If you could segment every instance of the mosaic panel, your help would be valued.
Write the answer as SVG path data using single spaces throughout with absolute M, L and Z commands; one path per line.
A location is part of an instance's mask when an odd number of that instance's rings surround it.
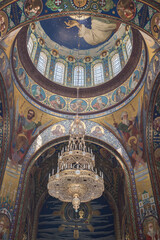
M 114 107 L 115 104 L 122 102 L 124 98 L 125 98 L 135 89 L 141 78 L 145 68 L 146 59 L 145 52 L 145 47 L 143 43 L 142 54 L 138 64 L 132 75 L 128 78 L 124 84 L 120 86 L 116 89 L 102 96 L 98 96 L 93 98 L 85 98 L 76 100 L 76 99 L 59 96 L 48 91 L 44 89 L 37 85 L 25 71 L 19 59 L 16 45 L 14 48 L 13 55 L 15 60 L 13 64 L 18 79 L 29 95 L 30 95 L 40 103 L 41 103 L 47 107 L 57 110 L 64 113 L 68 112 L 73 114 L 77 112 L 82 113 L 93 113 L 97 111 L 109 108 Z M 132 95 L 132 97 L 127 101 L 129 101 L 136 95 Z M 18 85 L 15 79 L 14 77 L 16 85 Z M 140 89 L 142 87 L 139 87 L 139 91 Z M 120 107 L 119 105 L 117 109 Z M 25 93 L 24 94 L 25 97 Z
M 80 7 L 81 11 L 85 12 L 92 12 L 93 16 L 95 14 L 101 15 L 105 14 L 118 19 L 118 18 L 127 21 L 129 21 L 139 26 L 143 29 L 150 33 L 151 33 L 151 20 L 153 15 L 156 11 L 155 9 L 143 2 L 143 3 L 131 0 L 125 2 L 121 0 L 117 0 L 113 1 L 114 0 L 105 1 L 102 0 L 94 2 L 90 1 L 81 1 L 85 4 Z M 75 0 L 71 1 L 63 0 L 44 0 L 43 2 L 40 0 L 33 1 L 29 0 L 18 0 L 20 1 L 14 2 L 3 9 L 8 16 L 13 16 L 9 20 L 8 31 L 19 25 L 24 23 L 29 20 L 34 20 L 34 18 L 38 16 L 39 18 L 50 17 L 53 13 L 56 15 L 65 14 L 70 11 L 71 12 L 77 11 L 78 7 L 77 4 L 79 3 Z
M 72 121 L 70 121 L 66 120 L 66 121 L 59 122 L 58 124 L 51 126 L 41 133 L 33 143 L 32 146 L 27 153 L 27 154 L 23 162 L 20 179 L 20 186 L 18 187 L 16 203 L 15 204 L 15 215 L 16 213 L 21 190 L 21 185 L 25 172 L 25 167 L 27 163 L 32 157 L 35 152 L 36 151 L 42 146 L 42 142 L 44 144 L 52 140 L 58 138 L 56 137 L 65 136 L 69 134 L 70 123 L 71 125 Z M 118 140 L 112 133 L 100 126 L 100 125 L 93 122 L 87 121 L 83 121 L 86 126 L 86 135 L 95 137 L 95 133 L 97 133 L 96 138 L 101 140 L 107 143 L 117 150 L 120 154 L 124 158 L 126 163 L 130 169 L 132 178 L 132 182 L 135 195 L 136 197 L 136 188 L 132 166 L 125 150 L 121 144 Z M 141 228 L 141 224 L 140 219 L 139 217 L 139 223 L 138 223 L 140 230 Z M 135 196 L 135 204 L 138 206 L 138 202 Z M 137 238 L 136 235 L 136 229 L 134 230 L 135 238 Z M 137 215 L 139 216 L 139 211 L 137 206 Z M 15 217 L 13 217 L 13 224 L 14 226 Z M 130 202 L 131 206 L 134 203 Z M 128 185 L 129 183 L 129 179 L 127 183 Z M 134 216 L 134 213 L 132 213 L 132 216 Z M 52 132 L 55 134 L 50 134 Z M 98 130 L 99 134 L 97 134 Z M 20 219 L 19 217 L 18 222 Z M 26 170 L 29 171 L 29 169 Z M 58 128 L 56 127 L 59 126 Z M 133 218 L 132 219 L 134 222 Z

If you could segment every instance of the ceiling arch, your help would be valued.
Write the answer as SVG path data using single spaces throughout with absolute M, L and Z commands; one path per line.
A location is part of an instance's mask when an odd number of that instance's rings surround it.
M 128 21 L 135 26 L 142 29 L 142 30 L 147 32 L 151 35 L 152 34 L 150 26 L 153 15 L 156 13 L 156 1 L 154 1 L 154 6 L 145 2 L 137 2 L 131 1 L 133 5 L 129 15 L 124 16 L 122 11 L 120 8 L 121 4 L 125 13 L 127 7 L 123 6 L 122 1 L 115 0 L 111 1 L 107 2 L 105 6 L 98 3 L 91 3 L 91 1 L 85 1 L 84 7 L 80 9 L 82 13 L 87 15 L 108 16 L 112 17 L 113 19 L 117 19 L 128 22 Z M 12 19 L 9 19 L 9 23 L 8 23 L 6 28 L 7 32 L 11 31 L 19 26 L 25 25 L 27 23 L 34 21 L 35 17 L 40 20 L 41 19 L 50 18 L 56 16 L 61 16 L 66 15 L 66 13 L 74 14 L 79 14 L 78 6 L 77 5 L 77 1 L 74 0 L 70 2 L 62 1 L 57 6 L 49 0 L 43 2 L 40 0 L 36 2 L 36 3 L 39 8 L 40 9 L 33 14 L 27 13 L 27 7 L 28 1 L 23 0 L 19 0 L 14 2 L 3 8 L 3 11 L 7 14 L 8 12 L 12 14 Z M 15 14 L 18 13 L 18 15 Z
M 44 152 L 45 145 L 48 149 L 51 143 L 52 145 L 54 140 L 58 141 L 62 141 L 64 135 L 64 137 L 69 135 L 70 124 L 73 122 L 68 120 L 63 122 L 63 121 L 51 126 L 41 133 L 35 140 L 26 155 L 22 166 L 22 170 L 20 178 L 20 184 L 19 188 L 16 202 L 20 204 L 19 209 L 15 208 L 15 213 L 18 212 L 22 212 L 24 200 L 24 195 L 25 194 L 21 193 L 26 191 L 26 186 L 25 182 L 27 183 L 30 170 L 33 164 L 36 160 L 38 155 L 40 155 L 39 151 L 41 151 L 41 146 Z M 114 149 L 118 155 L 118 159 L 122 165 L 122 167 L 125 171 L 126 180 L 127 186 L 128 192 L 129 190 L 129 195 L 132 193 L 136 194 L 136 185 L 133 185 L 134 180 L 133 170 L 128 155 L 122 145 L 116 137 L 108 130 L 104 128 L 98 124 L 85 120 L 84 123 L 86 126 L 86 136 L 91 137 L 92 141 L 97 140 L 101 142 L 102 146 L 107 144 L 110 149 Z M 130 198 L 129 202 L 132 207 L 130 209 L 132 212 L 132 220 L 135 230 L 136 228 L 134 216 L 139 214 L 138 210 L 134 209 L 134 207 L 137 203 L 135 198 Z M 61 138 L 58 140 L 56 135 L 50 135 L 51 132 L 57 131 L 56 126 L 61 125 L 62 130 L 59 136 Z M 19 218 L 13 220 L 13 226 L 15 226 L 15 220 L 16 222 L 16 226 L 20 226 L 21 219 L 19 214 Z M 94 130 L 96 126 L 101 130 L 99 134 L 94 135 Z M 16 237 L 18 236 L 19 228 L 17 228 L 14 236 Z M 21 183 L 23 182 L 24 186 L 21 191 Z M 65 124 L 65 128 L 63 128 L 63 124 Z M 32 163 L 28 163 L 31 161 L 32 159 Z M 120 160 L 124 159 L 123 162 Z M 131 185 L 131 180 L 132 182 L 132 188 Z M 139 225 L 141 224 L 139 221 Z M 136 233 L 136 231 L 133 232 Z M 137 236 L 134 237 L 137 238 Z
M 103 108 L 100 112 L 81 114 L 82 119 L 86 121 L 88 130 L 86 138 L 89 141 L 100 144 L 108 149 L 113 145 L 116 150 L 114 155 L 118 158 L 126 171 L 128 182 L 129 196 L 133 195 L 133 200 L 130 201 L 131 214 L 127 215 L 132 215 L 134 235 L 133 239 L 143 239 L 146 233 L 142 226 L 143 220 L 145 225 L 149 219 L 147 216 L 147 211 L 141 211 L 140 204 L 145 204 L 143 200 L 143 192 L 147 187 L 149 201 L 153 201 L 149 211 L 158 218 L 160 216 L 159 212 L 159 199 L 158 178 L 155 174 L 157 173 L 159 166 L 153 166 L 152 161 L 156 160 L 157 140 L 150 134 L 155 130 L 152 125 L 158 120 L 156 114 L 153 121 L 152 107 L 155 103 L 154 94 L 158 88 L 159 84 L 159 78 L 158 73 L 160 64 L 159 47 L 159 37 L 154 30 L 154 26 L 157 18 L 160 15 L 158 5 L 159 0 L 153 0 L 151 4 L 149 0 L 137 1 L 133 1 L 133 10 L 129 19 L 125 19 L 119 8 L 122 1 L 119 1 L 113 1 L 114 5 L 101 6 L 100 1 L 93 5 L 91 1 L 86 1 L 86 5 L 81 6 L 81 13 L 83 10 L 84 15 L 90 14 L 90 16 L 111 18 L 122 23 L 126 23 L 136 29 L 141 30 L 147 44 L 148 52 L 147 67 L 142 81 L 132 93 L 128 95 L 129 97 L 123 101 L 116 102 L 113 107 L 111 105 L 106 109 Z M 34 109 L 38 117 L 32 121 L 36 124 L 41 122 L 43 126 L 39 132 L 31 139 L 33 143 L 30 148 L 25 149 L 26 156 L 22 165 L 17 163 L 19 170 L 16 185 L 12 190 L 11 198 L 10 199 L 13 205 L 9 205 L 7 201 L 9 193 L 11 178 L 14 182 L 17 175 L 17 169 L 14 167 L 13 177 L 9 178 L 10 170 L 13 170 L 10 158 L 12 155 L 7 141 L 3 141 L 3 146 L 5 158 L 7 162 L 6 170 L 3 180 L 6 185 L 6 193 L 1 204 L 5 203 L 13 218 L 11 230 L 12 236 L 18 234 L 18 230 L 14 228 L 16 223 L 20 226 L 23 208 L 21 200 L 23 201 L 25 197 L 23 194 L 25 192 L 27 182 L 32 164 L 43 151 L 48 147 L 54 145 L 54 141 L 62 141 L 69 136 L 67 132 L 54 138 L 52 132 L 56 131 L 56 125 L 61 124 L 63 133 L 65 127 L 69 127 L 71 121 L 65 119 L 72 119 L 75 113 L 74 111 L 70 114 L 57 112 L 52 109 L 47 109 L 46 105 L 42 105 L 34 96 L 29 97 L 26 91 L 22 93 L 23 89 L 15 78 L 11 88 L 9 84 L 10 74 L 7 68 L 3 69 L 9 62 L 0 66 L 2 73 L 1 79 L 7 88 L 5 99 L 5 106 L 10 106 L 9 114 L 7 116 L 10 120 L 14 130 L 13 134 L 18 136 L 17 129 L 17 117 L 21 110 L 27 120 L 25 108 L 29 107 Z M 61 17 L 69 15 L 79 15 L 79 10 L 76 4 L 77 0 L 71 0 L 72 4 L 65 6 L 66 0 L 63 0 L 63 4 L 56 8 L 50 0 L 39 0 L 41 11 L 34 14 L 26 13 L 24 11 L 27 7 L 28 0 L 24 1 L 1 1 L 0 6 L 5 6 L 0 10 L 0 15 L 4 17 L 5 21 L 5 28 L 1 33 L 1 45 L 9 57 L 11 44 L 6 47 L 5 43 L 11 43 L 13 39 L 12 31 L 20 28 L 36 21 L 48 18 Z M 135 169 L 132 165 L 127 154 L 128 152 L 131 156 L 131 151 L 135 153 L 135 137 L 132 130 L 129 135 L 131 141 L 132 138 L 132 147 L 128 140 L 121 137 L 116 126 L 122 122 L 121 115 L 125 111 L 128 115 L 128 120 L 134 124 L 134 120 L 137 116 L 139 126 L 135 126 L 137 139 L 143 135 L 141 143 L 147 148 L 137 144 L 139 152 L 136 157 L 142 158 L 143 161 L 147 159 L 147 163 L 139 164 Z M 58 123 L 53 126 L 47 132 L 46 127 L 54 122 Z M 113 132 L 107 132 L 104 126 L 110 126 Z M 88 106 L 92 106 L 95 99 L 91 98 L 91 101 Z M 32 86 L 28 84 L 28 89 L 32 94 Z M 15 148 L 13 153 L 17 153 L 19 149 Z M 149 158 L 145 157 L 145 153 L 149 153 Z M 93 124 L 88 119 L 98 122 Z M 13 138 L 11 143 L 13 143 L 16 138 Z M 124 154 L 124 160 L 120 157 Z M 108 145 L 103 144 L 106 140 Z M 113 3 L 111 0 L 105 2 Z M 7 36 L 10 32 L 12 36 Z M 153 39 L 148 39 L 149 35 Z M 70 103 L 67 105 L 69 110 Z M 150 59 L 156 53 L 152 60 Z M 155 107 L 157 108 L 158 100 Z M 110 102 L 108 97 L 108 104 Z M 15 102 L 14 106 L 11 105 Z M 149 142 L 147 146 L 146 142 Z M 155 151 L 153 152 L 153 146 Z M 22 192 L 23 186 L 24 192 Z

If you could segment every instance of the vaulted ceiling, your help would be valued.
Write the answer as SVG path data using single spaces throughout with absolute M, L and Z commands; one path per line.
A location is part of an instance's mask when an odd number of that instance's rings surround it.
M 117 0 L 82 1 L 72 0 L 20 0 L 16 1 L 0 0 L 0 110 L 0 154 L 1 158 L 0 173 L 0 219 L 3 230 L 2 234 L 8 239 L 70 239 L 147 239 L 149 222 L 154 223 L 154 230 L 158 233 L 160 190 L 158 186 L 159 181 L 160 117 L 159 105 L 160 33 L 160 0 L 149 1 Z M 72 211 L 71 206 L 49 196 L 47 192 L 48 175 L 53 167 L 57 165 L 57 158 L 59 150 L 68 143 L 69 129 L 77 112 L 80 116 L 85 128 L 87 146 L 92 148 L 96 157 L 96 167 L 104 172 L 105 190 L 102 197 L 92 202 L 81 205 L 82 215 L 77 215 Z

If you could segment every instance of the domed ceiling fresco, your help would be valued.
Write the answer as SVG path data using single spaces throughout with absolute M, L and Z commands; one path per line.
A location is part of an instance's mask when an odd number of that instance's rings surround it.
M 56 18 L 40 21 L 40 25 L 37 30 L 41 35 L 41 37 L 45 36 L 45 42 L 50 41 L 50 48 L 51 46 L 51 40 L 53 41 L 52 44 L 58 49 L 65 52 L 65 48 L 68 48 L 74 55 L 74 50 L 76 51 L 77 49 L 82 50 L 86 50 L 86 55 L 91 52 L 87 51 L 93 48 L 96 48 L 95 55 L 100 53 L 105 47 L 109 48 L 113 47 L 117 39 L 123 35 L 125 31 L 124 27 L 119 30 L 120 23 L 111 19 L 106 18 L 88 17 L 82 21 L 79 17 L 76 21 L 73 17 L 67 16 L 69 17 L 64 17 Z M 118 33 L 114 36 L 115 31 Z M 82 15 L 81 18 L 86 17 Z
M 78 111 L 80 114 L 95 113 L 113 108 L 119 102 L 123 102 L 141 83 L 146 64 L 146 51 L 142 36 L 136 31 L 131 29 L 129 25 L 119 23 L 111 19 L 103 18 L 87 17 L 83 20 L 75 20 L 69 16 L 44 20 L 30 25 L 28 29 L 24 28 L 18 35 L 13 52 L 14 57 L 13 68 L 16 74 L 15 82 L 21 83 L 17 85 L 25 90 L 23 92 L 30 96 L 41 105 L 48 108 L 48 112 L 52 111 L 73 114 Z M 56 78 L 57 64 L 60 64 L 59 69 L 63 68 L 63 77 L 58 74 Z M 27 46 L 25 47 L 21 41 L 26 35 L 27 40 Z M 128 67 L 127 64 L 130 64 L 132 58 L 135 58 L 132 66 Z M 114 74 L 113 67 L 114 63 L 118 70 Z M 80 88 L 79 95 L 79 99 L 77 99 L 77 87 Z M 30 53 L 30 42 L 32 42 L 32 53 Z M 48 60 L 41 65 L 40 63 L 46 59 Z M 41 54 L 45 55 L 42 61 Z M 115 64 L 113 61 L 114 57 L 118 57 L 118 59 L 115 58 Z M 96 80 L 96 70 L 97 72 L 97 83 Z M 52 27 L 54 31 L 49 31 Z M 23 53 L 21 50 L 23 45 Z M 45 64 L 45 69 L 42 68 Z M 33 63 L 35 67 L 33 70 Z M 26 40 L 24 39 L 24 45 Z

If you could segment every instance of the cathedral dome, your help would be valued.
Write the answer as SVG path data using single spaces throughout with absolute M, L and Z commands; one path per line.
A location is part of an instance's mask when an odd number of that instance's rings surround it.
M 112 19 L 86 16 L 77 20 L 70 16 L 60 17 L 48 19 L 32 23 L 28 26 L 23 27 L 16 38 L 13 51 L 13 64 L 16 80 L 25 93 L 30 95 L 35 101 L 55 111 L 62 112 L 75 113 L 78 109 L 80 114 L 96 113 L 102 110 L 109 109 L 125 100 L 136 88 L 140 83 L 144 73 L 146 62 L 145 44 L 139 31 L 131 28 L 130 26 Z M 79 98 L 77 101 L 77 87 L 79 90 Z

